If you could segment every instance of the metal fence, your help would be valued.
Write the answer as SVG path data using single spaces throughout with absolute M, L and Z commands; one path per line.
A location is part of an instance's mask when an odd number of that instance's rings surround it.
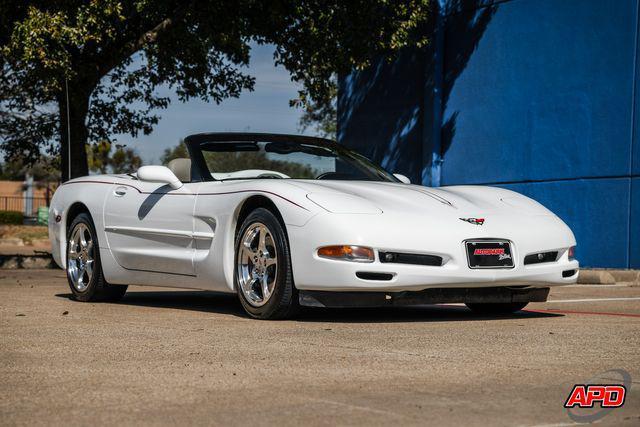
M 38 208 L 48 206 L 48 200 L 43 197 L 34 197 L 12 196 L 0 196 L 0 210 L 9 211 L 16 211 L 24 213 L 28 217 L 33 217 L 37 216 Z

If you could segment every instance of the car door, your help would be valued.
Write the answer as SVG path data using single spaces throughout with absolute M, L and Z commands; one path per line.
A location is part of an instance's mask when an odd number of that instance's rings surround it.
M 185 184 L 179 189 L 172 189 L 169 185 L 135 180 L 128 184 L 115 184 L 108 195 L 105 205 L 105 228 L 109 246 L 114 257 L 122 267 L 132 270 L 159 272 L 183 275 L 194 275 L 193 257 L 194 253 L 193 228 L 193 211 L 196 197 L 195 184 Z

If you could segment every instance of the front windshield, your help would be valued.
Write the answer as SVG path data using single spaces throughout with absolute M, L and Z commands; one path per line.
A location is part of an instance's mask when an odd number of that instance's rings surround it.
M 201 142 L 199 146 L 206 168 L 214 180 L 261 179 L 290 179 L 343 180 L 357 180 L 399 182 L 394 176 L 380 167 L 375 165 L 363 156 L 344 148 L 296 142 L 255 142 L 249 141 L 225 142 Z

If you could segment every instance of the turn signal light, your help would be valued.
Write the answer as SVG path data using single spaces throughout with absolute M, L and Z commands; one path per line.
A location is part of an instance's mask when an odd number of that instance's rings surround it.
M 571 260 L 575 259 L 575 246 L 573 246 L 569 248 L 568 252 L 568 256 L 569 260 Z
M 335 259 L 358 262 L 374 262 L 374 250 L 368 247 L 343 245 L 337 245 L 335 246 L 329 246 L 318 248 L 318 256 L 328 258 Z

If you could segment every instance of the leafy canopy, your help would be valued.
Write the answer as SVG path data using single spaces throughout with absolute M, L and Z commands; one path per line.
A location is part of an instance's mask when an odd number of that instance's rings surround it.
M 390 56 L 406 46 L 426 43 L 421 26 L 428 17 L 428 0 L 409 0 L 398 2 L 387 0 L 211 0 L 189 1 L 159 0 L 39 0 L 0 0 L 0 45 L 2 73 L 0 80 L 0 146 L 8 155 L 37 160 L 41 148 L 55 153 L 65 134 L 63 116 L 67 89 L 71 103 L 72 149 L 78 152 L 86 142 L 111 141 L 116 133 L 149 134 L 159 119 L 156 111 L 167 107 L 171 100 L 158 94 L 159 86 L 168 87 L 182 101 L 194 98 L 217 103 L 253 88 L 254 78 L 246 73 L 251 43 L 275 45 L 274 61 L 288 69 L 292 79 L 304 85 L 295 104 L 326 101 L 332 97 L 332 75 L 367 66 L 376 55 Z
M 314 129 L 317 135 L 330 139 L 335 140 L 337 135 L 337 101 L 338 89 L 336 79 L 332 79 L 327 94 L 328 96 L 319 100 L 312 100 L 305 103 L 303 113 L 300 118 L 298 124 L 299 131 L 304 131 L 310 128 Z
M 134 173 L 143 163 L 142 159 L 138 156 L 134 150 L 123 145 L 113 144 L 107 141 L 102 141 L 87 147 L 87 154 L 89 170 L 95 172 L 103 174 L 110 173 L 120 174 L 125 173 Z
M 56 182 L 60 180 L 59 165 L 59 158 L 48 156 L 43 156 L 32 164 L 28 165 L 21 159 L 16 159 L 0 163 L 0 180 L 23 181 L 27 179 L 27 176 L 31 176 L 37 182 Z

